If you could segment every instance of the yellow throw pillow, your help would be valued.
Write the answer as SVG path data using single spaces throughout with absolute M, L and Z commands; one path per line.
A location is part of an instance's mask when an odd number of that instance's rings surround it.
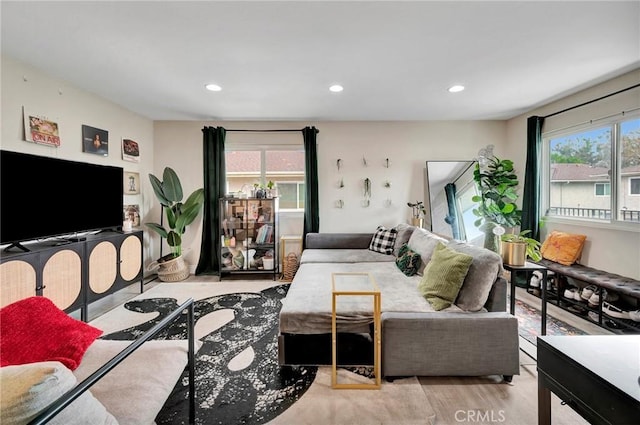
M 424 269 L 423 277 L 418 286 L 419 290 L 436 311 L 442 310 L 450 306 L 457 297 L 474 257 L 452 250 L 439 242 L 435 249 L 431 259 Z
M 552 231 L 547 237 L 541 247 L 541 253 L 543 258 L 568 266 L 574 264 L 580 257 L 586 239 L 586 235 L 577 234 L 573 234 L 557 231 Z

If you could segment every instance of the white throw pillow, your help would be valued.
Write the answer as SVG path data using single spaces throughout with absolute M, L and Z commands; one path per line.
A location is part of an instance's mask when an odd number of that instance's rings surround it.
M 76 378 L 72 372 L 61 363 L 57 361 L 50 361 L 7 366 L 0 368 L 0 421 L 3 425 L 26 424 L 77 384 Z M 96 398 L 88 390 L 52 419 L 49 424 L 68 425 L 74 424 L 111 425 L 119 423 Z

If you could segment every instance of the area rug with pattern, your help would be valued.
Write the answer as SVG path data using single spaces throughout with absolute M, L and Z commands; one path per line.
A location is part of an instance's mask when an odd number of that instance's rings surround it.
M 161 283 L 101 316 L 90 323 L 104 331 L 103 339 L 132 340 L 159 321 L 188 298 L 194 298 L 195 336 L 203 343 L 196 355 L 196 424 L 290 424 L 294 423 L 321 424 L 430 424 L 435 416 L 416 377 L 384 382 L 380 391 L 336 390 L 331 389 L 331 369 L 327 367 L 280 367 L 277 358 L 278 316 L 282 299 L 286 296 L 288 284 L 272 281 L 198 282 Z M 188 422 L 188 382 L 186 370 L 155 420 L 157 424 L 181 424 Z M 158 335 L 156 339 L 186 339 L 186 322 L 180 320 Z M 361 382 L 367 378 L 347 370 L 340 370 L 340 382 Z
M 536 343 L 536 337 L 541 335 L 541 311 L 538 309 L 516 298 L 515 305 L 515 316 L 517 317 L 520 336 L 535 345 Z M 587 333 L 559 320 L 547 314 L 546 335 L 583 335 Z

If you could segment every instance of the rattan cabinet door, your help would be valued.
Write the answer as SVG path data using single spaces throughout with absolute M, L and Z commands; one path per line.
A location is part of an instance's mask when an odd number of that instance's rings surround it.
M 142 250 L 142 243 L 139 237 L 131 235 L 125 238 L 120 248 L 120 275 L 124 281 L 130 282 L 139 277 L 142 266 L 142 258 L 141 254 Z
M 91 251 L 89 255 L 88 280 L 91 291 L 97 294 L 102 294 L 108 291 L 113 286 L 116 281 L 117 273 L 117 252 L 116 247 L 112 241 L 101 241 Z
M 42 282 L 42 295 L 52 300 L 57 307 L 64 310 L 77 303 L 82 303 L 82 250 L 78 251 L 74 249 L 62 249 L 57 251 L 53 251 L 49 253 L 42 253 L 43 257 Z
M 0 308 L 19 300 L 36 295 L 36 269 L 34 265 L 24 260 L 12 260 L 3 262 L 0 266 Z

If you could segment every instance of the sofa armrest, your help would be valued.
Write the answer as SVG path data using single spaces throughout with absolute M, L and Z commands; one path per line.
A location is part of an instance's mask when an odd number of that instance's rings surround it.
M 519 347 L 518 322 L 516 317 L 506 312 L 467 313 L 439 312 L 407 313 L 397 312 L 386 312 L 381 315 L 383 349 L 382 356 L 383 376 L 449 376 L 514 375 L 519 373 Z
M 307 233 L 305 240 L 305 248 L 312 249 L 368 249 L 374 233 Z
M 503 277 L 499 276 L 494 283 L 489 294 L 488 298 L 484 305 L 487 311 L 492 312 L 503 312 L 507 311 L 507 281 Z

